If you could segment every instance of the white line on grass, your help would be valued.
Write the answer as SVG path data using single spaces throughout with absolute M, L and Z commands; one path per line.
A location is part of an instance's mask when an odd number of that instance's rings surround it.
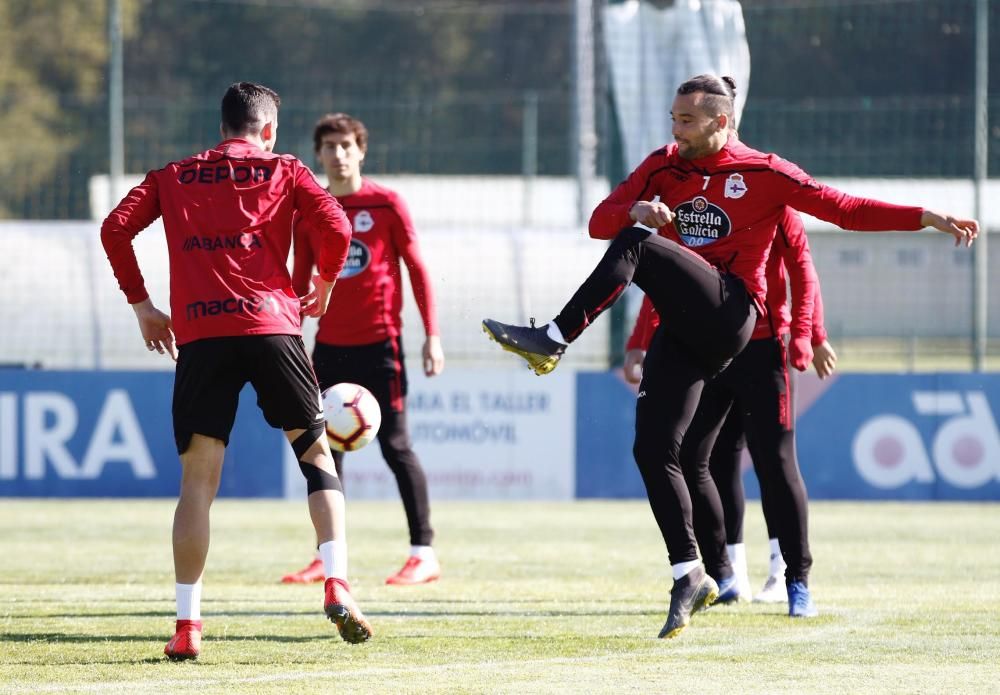
M 347 672 L 342 670 L 304 671 L 238 678 L 227 677 L 180 680 L 138 681 L 49 685 L 33 685 L 17 688 L 7 692 L 16 693 L 61 692 L 138 692 L 143 689 L 153 688 L 204 687 L 241 684 L 262 684 L 330 677 L 343 677 Z M 549 659 L 519 660 L 506 662 L 473 662 L 385 668 L 365 668 L 348 671 L 351 676 L 370 676 L 419 672 L 428 674 L 455 672 L 466 673 L 470 667 L 487 667 L 491 669 L 518 668 L 526 666 L 569 665 L 604 662 L 623 658 L 621 653 L 590 656 L 572 657 L 556 657 Z M 871 612 L 862 618 L 857 614 L 851 615 L 849 619 L 813 629 L 804 629 L 794 635 L 797 642 L 826 640 L 837 634 L 851 631 L 877 622 L 882 618 L 875 612 Z M 719 649 L 723 645 L 705 645 L 697 646 L 669 641 L 670 648 L 688 654 L 707 654 Z M 754 640 L 754 649 L 788 641 L 789 634 L 783 633 Z

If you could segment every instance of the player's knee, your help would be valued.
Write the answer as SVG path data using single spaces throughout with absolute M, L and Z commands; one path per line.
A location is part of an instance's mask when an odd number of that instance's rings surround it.
M 324 422 L 318 422 L 311 425 L 291 443 L 294 452 L 299 462 L 300 469 L 307 482 L 307 494 L 323 490 L 334 490 L 343 492 L 342 484 L 338 475 L 333 475 L 311 463 L 303 460 L 309 450 L 325 433 Z
M 407 448 L 400 450 L 393 450 L 383 449 L 383 456 L 387 465 L 394 474 L 409 471 L 412 476 L 414 471 L 422 470 L 419 460 L 412 448 Z
M 662 460 L 666 457 L 673 461 L 678 462 L 682 455 L 681 437 L 664 434 L 662 430 L 646 426 L 641 427 L 637 424 L 635 437 L 633 439 L 633 454 L 637 460 L 641 458 L 646 459 Z
M 312 464 L 299 461 L 300 469 L 307 482 L 307 493 L 311 494 L 314 492 L 325 490 L 332 490 L 343 492 L 342 484 L 338 476 L 332 475 L 326 471 Z
M 297 459 L 301 461 L 313 444 L 323 436 L 325 432 L 325 426 L 323 421 L 313 423 L 300 434 L 291 444 Z
M 611 246 L 622 247 L 630 247 L 635 245 L 651 235 L 649 230 L 638 227 L 630 226 L 622 229 L 611 242 Z
M 413 451 L 412 442 L 407 431 L 398 431 L 390 434 L 380 440 L 380 446 L 386 458 L 405 458 L 412 455 Z
M 655 467 L 656 457 L 649 447 L 642 446 L 637 440 L 633 445 L 632 451 L 633 457 L 640 470 Z

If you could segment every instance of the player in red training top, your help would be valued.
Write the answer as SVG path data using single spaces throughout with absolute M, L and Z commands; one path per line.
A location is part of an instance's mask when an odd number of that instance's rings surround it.
M 307 481 L 309 508 L 325 566 L 324 610 L 347 642 L 367 641 L 373 631 L 351 596 L 346 577 L 345 501 L 327 441 L 318 386 L 302 342 L 300 314 L 320 317 L 327 309 L 331 290 L 346 258 L 351 226 L 338 202 L 318 185 L 311 171 L 293 156 L 273 154 L 280 101 L 274 90 L 241 81 L 230 86 L 222 100 L 220 145 L 150 173 L 109 215 L 102 225 L 101 238 L 120 286 L 135 312 L 147 349 L 169 354 L 177 361 L 172 410 L 174 434 L 182 466 L 181 487 L 173 524 L 173 551 L 176 579 L 177 627 L 164 652 L 175 661 L 199 656 L 202 630 L 200 604 L 202 577 L 209 545 L 209 512 L 219 485 L 225 450 L 236 414 L 240 390 L 249 381 L 256 391 L 266 422 L 285 431 Z M 170 316 L 159 311 L 148 296 L 132 245 L 132 238 L 162 215 L 170 267 Z M 296 298 L 287 268 L 293 216 L 299 214 L 317 230 L 319 267 L 314 291 Z
M 681 459 L 708 454 L 698 443 L 714 437 L 708 465 L 717 487 L 723 512 L 726 550 L 735 574 L 721 581 L 718 602 L 751 599 L 743 532 L 745 504 L 740 463 L 746 444 L 745 427 L 753 432 L 752 460 L 761 484 L 763 509 L 771 546 L 771 569 L 764 589 L 755 600 L 770 602 L 787 602 L 783 575 L 787 566 L 780 552 L 779 533 L 785 536 L 792 559 L 792 574 L 799 576 L 808 565 L 807 496 L 797 462 L 793 427 L 792 380 L 787 364 L 804 371 L 811 358 L 821 378 L 831 373 L 836 359 L 823 326 L 821 292 L 801 220 L 795 211 L 787 207 L 778 225 L 766 267 L 768 314 L 759 317 L 749 344 L 720 376 L 706 384 L 693 420 L 685 436 Z M 637 384 L 646 348 L 659 322 L 654 309 L 645 299 L 628 345 L 624 364 L 626 379 Z M 787 287 L 790 283 L 793 300 L 790 313 Z M 715 543 L 719 540 L 709 535 L 698 542 Z M 708 573 L 715 578 L 714 568 L 708 567 Z M 791 338 L 786 356 L 786 342 Z
M 552 371 L 568 345 L 633 282 L 645 292 L 663 321 L 650 342 L 637 401 L 634 453 L 655 518 L 667 547 L 674 581 L 668 615 L 659 636 L 674 637 L 687 626 L 691 614 L 711 604 L 718 597 L 718 586 L 699 561 L 693 521 L 695 508 L 704 529 L 723 529 L 718 493 L 707 466 L 684 467 L 680 451 L 706 382 L 721 372 L 749 342 L 759 315 L 765 314 L 765 264 L 775 231 L 786 205 L 851 230 L 916 230 L 929 225 L 970 246 L 979 231 L 976 220 L 958 219 L 917 207 L 905 207 L 854 197 L 818 183 L 793 164 L 743 145 L 733 132 L 733 79 L 702 74 L 680 85 L 672 107 L 674 143 L 652 152 L 595 210 L 590 221 L 590 236 L 613 240 L 598 265 L 552 322 L 540 327 L 511 326 L 486 318 L 482 329 L 505 349 L 522 356 L 539 375 Z M 790 615 L 803 615 L 815 611 L 805 576 L 786 576 Z M 702 551 L 723 579 L 733 573 L 722 542 Z M 652 234 L 634 223 L 659 230 Z
M 432 547 L 433 533 L 426 476 L 411 444 L 406 418 L 407 380 L 401 336 L 403 293 L 401 264 L 405 264 L 427 338 L 422 351 L 424 373 L 429 377 L 442 373 L 444 362 L 430 278 L 420 254 L 416 233 L 403 200 L 395 193 L 361 176 L 369 136 L 362 121 L 340 112 L 321 117 L 314 129 L 314 149 L 328 177 L 330 192 L 337 198 L 352 221 L 354 231 L 347 262 L 330 300 L 330 312 L 320 319 L 313 356 L 314 367 L 322 390 L 340 382 L 355 382 L 372 391 L 381 406 L 382 422 L 377 436 L 382 455 L 397 481 L 409 528 L 410 554 L 402 568 L 385 581 L 391 585 L 412 585 L 435 581 L 440 575 L 440 566 Z M 296 227 L 293 280 L 296 290 L 306 291 L 320 240 L 307 221 Z M 283 577 L 283 582 L 308 582 L 318 578 L 316 559 L 308 567 Z M 342 473 L 344 453 L 333 451 L 338 474 Z

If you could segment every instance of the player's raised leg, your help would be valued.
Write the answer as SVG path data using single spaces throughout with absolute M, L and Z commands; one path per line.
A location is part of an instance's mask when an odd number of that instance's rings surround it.
M 674 242 L 637 227 L 626 227 L 615 236 L 599 262 L 552 322 L 539 327 L 512 326 L 488 318 L 483 321 L 483 330 L 504 349 L 523 357 L 536 374 L 547 374 L 553 370 L 569 344 L 576 340 L 597 318 L 620 298 L 629 285 L 634 283 L 647 294 L 661 318 L 673 333 L 699 345 L 698 362 L 719 372 L 748 341 L 741 329 L 748 312 L 753 312 L 744 285 L 732 276 L 724 276 L 714 267 L 696 254 Z M 726 286 L 720 296 L 720 282 Z
M 649 231 L 636 228 L 626 228 L 619 233 L 591 273 L 570 299 L 557 318 L 544 326 L 536 327 L 532 318 L 530 327 L 511 325 L 487 318 L 482 322 L 484 332 L 504 349 L 522 357 L 536 374 L 543 375 L 554 370 L 568 344 L 574 340 L 604 311 L 615 303 L 632 281 L 645 254 L 640 252 L 642 242 L 650 236 Z

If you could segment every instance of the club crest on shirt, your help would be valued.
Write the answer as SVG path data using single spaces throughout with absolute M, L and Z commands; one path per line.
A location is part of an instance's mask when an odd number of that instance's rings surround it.
M 342 270 L 338 279 L 344 279 L 353 277 L 364 271 L 370 264 L 372 258 L 372 254 L 368 246 L 357 239 L 352 238 L 349 245 L 347 256 Z
M 352 224 L 353 230 L 357 232 L 368 232 L 373 228 L 374 224 L 373 218 L 370 212 L 366 210 L 360 210 L 354 217 Z
M 705 246 L 728 236 L 732 230 L 732 224 L 727 214 L 723 209 L 707 200 L 704 196 L 698 196 L 673 208 L 675 215 L 674 224 L 675 228 L 685 244 L 690 247 Z
M 726 180 L 724 190 L 724 196 L 727 198 L 738 199 L 742 197 L 747 193 L 748 188 L 741 173 L 732 173 Z

